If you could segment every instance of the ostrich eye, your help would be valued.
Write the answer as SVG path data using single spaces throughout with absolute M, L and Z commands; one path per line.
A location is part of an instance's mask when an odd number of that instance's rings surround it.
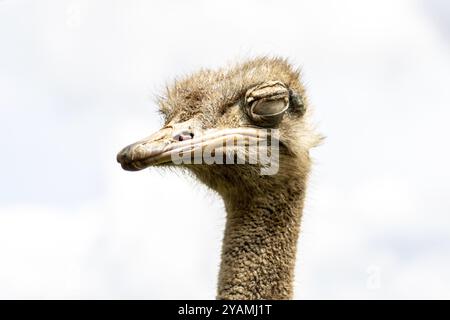
M 252 88 L 248 90 L 245 96 L 245 108 L 246 112 L 252 121 L 259 126 L 268 127 L 272 127 L 278 125 L 282 119 L 285 112 L 289 106 L 289 91 L 285 85 L 278 81 L 269 81 Z
M 264 116 L 271 116 L 279 114 L 280 112 L 284 112 L 286 108 L 286 102 L 283 100 L 261 100 L 256 102 L 255 102 L 252 107 L 252 112 L 257 115 Z

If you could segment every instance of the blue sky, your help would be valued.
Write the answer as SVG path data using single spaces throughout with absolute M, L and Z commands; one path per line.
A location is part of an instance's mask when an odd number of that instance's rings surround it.
M 319 130 L 327 136 L 326 143 L 312 152 L 315 160 L 303 221 L 296 277 L 296 298 L 450 298 L 450 220 L 448 127 L 450 93 L 449 6 L 445 1 L 252 1 L 246 2 L 176 1 L 154 4 L 144 1 L 24 1 L 0 0 L 0 142 L 2 146 L 0 192 L 0 298 L 214 298 L 225 212 L 220 199 L 196 182 L 179 174 L 149 170 L 138 173 L 123 172 L 115 162 L 115 153 L 125 145 L 158 129 L 161 122 L 153 99 L 173 78 L 203 67 L 216 67 L 244 58 L 266 54 L 284 56 L 302 68 Z

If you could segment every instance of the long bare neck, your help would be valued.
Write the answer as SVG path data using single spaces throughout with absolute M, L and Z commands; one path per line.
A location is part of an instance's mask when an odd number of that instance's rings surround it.
M 225 199 L 225 204 L 227 212 L 227 220 L 223 243 L 222 260 L 219 274 L 218 299 L 292 299 L 296 250 L 301 216 L 302 215 L 306 178 L 304 177 L 290 178 L 281 184 L 278 183 L 262 194 L 261 189 L 255 194 L 244 196 L 237 193 Z

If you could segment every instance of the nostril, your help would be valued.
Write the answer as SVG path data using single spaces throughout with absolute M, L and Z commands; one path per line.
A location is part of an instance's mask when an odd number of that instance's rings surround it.
M 173 138 L 174 140 L 179 141 L 183 141 L 193 139 L 194 135 L 192 132 L 181 132 L 183 133 L 176 134 Z

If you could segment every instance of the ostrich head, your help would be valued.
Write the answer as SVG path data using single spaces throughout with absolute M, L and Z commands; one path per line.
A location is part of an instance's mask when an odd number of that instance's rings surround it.
M 293 175 L 305 175 L 309 167 L 308 150 L 318 142 L 318 137 L 311 128 L 308 122 L 309 108 L 304 89 L 300 81 L 300 73 L 289 65 L 286 60 L 275 58 L 258 58 L 228 68 L 215 71 L 203 70 L 176 82 L 168 89 L 164 97 L 159 99 L 160 110 L 165 120 L 163 128 L 150 136 L 126 147 L 118 154 L 117 159 L 125 170 L 136 171 L 151 166 L 161 166 L 174 165 L 174 156 L 179 157 L 180 152 L 189 152 L 191 156 L 197 151 L 208 151 L 210 155 L 220 154 L 229 155 L 233 151 L 234 165 L 209 164 L 202 161 L 183 161 L 181 166 L 189 169 L 204 183 L 224 196 L 231 190 L 247 193 L 252 189 L 261 189 L 261 182 L 268 181 L 281 183 Z M 278 159 L 276 175 L 265 177 L 261 175 L 261 162 L 249 164 L 248 145 L 266 138 L 269 146 L 276 139 Z M 238 143 L 224 151 L 224 147 L 230 140 L 246 142 Z M 237 159 L 239 154 L 247 158 L 247 163 L 241 164 Z
M 300 74 L 283 59 L 259 58 L 217 71 L 203 70 L 175 83 L 159 101 L 161 111 L 165 120 L 163 128 L 154 134 L 123 149 L 116 157 L 124 169 L 134 171 L 143 169 L 149 166 L 172 166 L 176 163 L 192 172 L 197 178 L 222 196 L 227 213 L 227 221 L 224 235 L 221 266 L 219 274 L 218 299 L 287 299 L 292 297 L 295 255 L 307 178 L 310 166 L 309 151 L 321 139 L 311 128 L 308 121 L 310 110 L 300 78 Z M 275 169 L 262 174 L 267 165 L 261 161 L 263 153 L 276 160 Z M 180 161 L 180 152 L 187 161 Z M 215 158 L 206 161 L 205 155 Z

